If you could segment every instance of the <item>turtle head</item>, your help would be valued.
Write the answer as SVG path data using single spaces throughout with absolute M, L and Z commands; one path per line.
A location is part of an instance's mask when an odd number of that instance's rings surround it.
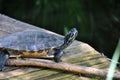
M 79 32 L 75 29 L 77 28 L 73 28 L 65 35 L 64 39 L 64 43 L 60 46 L 58 47 L 53 49 L 48 55 L 48 56 L 53 55 L 54 55 L 54 61 L 57 62 L 61 62 L 61 58 L 64 52 L 62 51 L 69 46 L 75 39 L 78 33 Z
M 68 47 L 75 39 L 78 33 L 77 29 L 76 28 L 72 28 L 65 36 L 64 38 L 64 42 L 63 45 L 60 46 L 61 50 L 62 50 Z
M 77 28 L 73 28 L 65 35 L 64 40 L 64 42 L 60 47 L 55 49 L 54 58 L 55 62 L 61 62 L 61 57 L 64 52 L 62 51 L 69 46 L 75 39 L 78 33 L 79 32 L 75 29 Z
M 78 33 L 79 32 L 75 29 L 77 28 L 73 28 L 65 35 L 64 42 L 65 44 L 69 45 L 73 42 L 76 37 Z

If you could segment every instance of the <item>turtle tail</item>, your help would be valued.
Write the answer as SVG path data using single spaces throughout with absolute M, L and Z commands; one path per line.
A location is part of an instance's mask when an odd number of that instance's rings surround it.
M 5 64 L 9 57 L 9 55 L 8 51 L 4 50 L 1 50 L 0 53 L 0 71 L 3 71 L 4 69 Z

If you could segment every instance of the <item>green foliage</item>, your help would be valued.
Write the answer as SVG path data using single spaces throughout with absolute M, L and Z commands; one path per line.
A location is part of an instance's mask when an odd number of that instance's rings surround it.
M 102 52 L 110 54 L 108 55 L 111 56 L 113 55 L 109 53 L 113 53 L 114 50 L 117 43 L 118 39 L 120 35 L 120 26 L 119 28 L 120 23 L 119 18 L 120 20 L 120 9 L 119 4 L 120 6 L 120 1 L 118 0 L 70 0 L 26 0 L 0 0 L 0 8 L 1 6 L 0 11 L 5 14 L 12 17 L 37 26 L 50 30 L 63 35 L 63 34 L 67 32 L 70 28 L 75 27 L 78 29 L 79 33 L 77 39 L 88 43 L 94 47 L 98 50 Z
M 107 79 L 105 80 L 113 80 L 113 77 L 117 63 L 114 62 L 118 62 L 118 60 L 120 56 L 120 38 L 119 41 L 113 56 L 112 61 L 110 65 L 109 71 L 108 72 Z
M 64 34 L 65 34 L 69 31 L 67 27 L 64 27 Z

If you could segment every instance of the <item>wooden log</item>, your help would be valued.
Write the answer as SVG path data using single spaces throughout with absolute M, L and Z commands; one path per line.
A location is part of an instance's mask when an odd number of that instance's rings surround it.
M 28 59 L 24 60 L 20 59 L 9 59 L 6 64 L 6 65 L 11 66 L 29 66 L 42 67 L 54 69 L 67 71 L 79 73 L 85 74 L 94 75 L 102 77 L 106 77 L 106 76 L 108 72 L 107 70 L 92 68 L 93 67 L 80 66 L 67 63 L 62 62 L 60 63 L 56 63 L 52 61 L 48 60 L 38 59 Z M 120 79 L 120 72 L 115 72 L 114 74 L 114 78 Z
M 96 68 L 101 69 L 108 69 L 110 62 L 109 60 L 102 56 L 101 55 L 101 54 L 92 48 L 92 47 L 85 43 L 78 41 L 74 41 L 73 44 L 66 49 L 65 52 L 64 56 L 62 56 L 62 60 L 69 63 L 82 65 Z M 77 76 L 79 75 L 72 75 L 68 73 L 64 73 L 58 70 L 57 73 L 54 73 L 54 72 L 54 70 L 48 69 L 44 71 L 44 69 L 38 68 L 40 69 L 36 68 L 26 67 L 28 68 L 22 67 L 18 68 L 14 67 L 7 67 L 4 71 L 0 73 L 0 80 L 2 79 L 6 80 L 10 79 L 13 80 L 29 80 L 34 79 L 31 77 L 33 77 L 38 80 L 38 79 L 42 79 L 46 80 L 50 79 L 48 78 L 48 74 L 51 79 L 52 80 L 69 80 L 73 79 L 72 80 L 80 79 L 81 80 L 91 80 L 91 74 L 89 77 L 85 75 Z M 36 26 L 25 23 L 18 20 L 16 20 L 7 16 L 0 14 L 0 37 L 7 36 L 13 33 L 18 32 L 19 32 L 30 29 L 39 30 L 45 32 L 47 32 L 51 34 L 55 34 L 55 33 L 49 31 L 41 28 L 36 27 Z M 57 36 L 61 36 L 57 34 L 56 34 Z M 42 71 L 43 73 L 42 73 L 38 71 Z M 69 75 L 69 77 L 65 77 L 68 75 Z M 96 79 L 95 77 L 94 75 L 94 79 Z M 18 64 L 20 63 L 21 64 L 19 61 Z M 82 78 L 83 76 L 84 78 L 84 79 Z M 14 63 L 13 66 L 15 65 Z M 49 73 L 52 72 L 53 72 L 53 73 Z M 39 70 L 36 70 L 37 69 Z M 29 75 L 30 74 L 32 75 Z

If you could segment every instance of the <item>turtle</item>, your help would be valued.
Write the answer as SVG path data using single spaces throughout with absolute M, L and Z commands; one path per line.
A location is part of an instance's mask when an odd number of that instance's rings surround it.
M 61 58 L 64 52 L 63 52 L 65 48 L 67 48 L 75 39 L 78 33 L 77 29 L 76 28 L 72 28 L 64 37 L 59 37 L 54 34 L 50 34 L 49 32 L 42 32 L 38 30 L 28 30 L 20 32 L 18 32 L 11 34 L 8 36 L 1 38 L 0 39 L 0 70 L 2 71 L 4 68 L 6 62 L 9 58 L 11 54 L 14 54 L 22 56 L 33 57 L 42 56 L 46 56 L 48 57 L 53 55 L 54 56 L 53 59 L 57 63 L 62 61 Z

